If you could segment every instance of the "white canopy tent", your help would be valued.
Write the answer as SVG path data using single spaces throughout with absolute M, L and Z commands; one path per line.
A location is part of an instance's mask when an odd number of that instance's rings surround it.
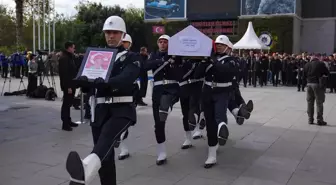
M 236 49 L 254 49 L 265 50 L 269 50 L 270 48 L 263 43 L 258 37 L 255 32 L 251 21 L 250 23 L 249 21 L 248 26 L 248 27 L 243 37 L 235 44 L 234 44 L 233 48 Z

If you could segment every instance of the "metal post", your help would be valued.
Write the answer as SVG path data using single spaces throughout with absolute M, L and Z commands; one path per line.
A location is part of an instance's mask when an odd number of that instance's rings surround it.
M 41 47 L 41 42 L 40 33 L 41 35 L 40 30 L 41 32 L 40 27 L 40 16 L 41 18 L 40 13 L 40 0 L 37 0 L 37 6 L 38 4 L 37 9 L 38 19 L 37 23 L 38 29 L 38 48 L 40 51 Z
M 48 13 L 48 49 L 50 54 L 51 50 L 51 36 L 50 33 L 51 35 L 51 30 L 50 21 L 51 21 L 50 17 L 51 9 L 50 5 L 50 1 L 48 1 L 48 8 L 49 6 Z
M 55 0 L 53 0 L 53 50 L 57 50 L 56 49 L 55 45 L 56 47 L 55 40 L 56 42 L 55 35 L 55 27 L 56 13 L 55 4 Z
M 45 9 L 46 5 L 45 0 L 43 0 L 43 6 L 42 4 L 43 8 L 43 15 L 42 13 L 43 21 L 43 41 L 44 51 L 46 48 L 46 27 L 45 26 L 46 22 L 45 17 L 46 19 L 45 13 Z
M 84 124 L 84 113 L 83 115 L 84 109 L 84 95 L 82 91 L 80 91 L 81 106 L 80 111 L 80 118 L 81 116 L 80 121 L 74 122 L 77 124 Z
M 35 20 L 35 0 L 33 0 L 32 14 L 33 28 L 33 52 L 35 55 L 36 51 L 36 35 Z

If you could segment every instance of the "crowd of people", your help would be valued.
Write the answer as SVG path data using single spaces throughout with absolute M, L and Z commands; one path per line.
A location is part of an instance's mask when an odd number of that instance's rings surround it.
M 336 92 L 336 52 L 332 55 L 327 56 L 324 54 L 310 54 L 304 53 L 295 55 L 295 54 L 290 55 L 285 53 L 274 53 L 270 54 L 264 53 L 254 53 L 250 50 L 249 54 L 244 53 L 241 57 L 237 54 L 234 55 L 240 59 L 240 72 L 239 81 L 242 81 L 245 88 L 247 85 L 255 87 L 259 84 L 262 87 L 269 83 L 274 86 L 278 86 L 280 84 L 284 86 L 296 86 L 298 91 L 305 91 L 305 87 L 307 83 L 304 77 L 304 66 L 314 58 L 324 62 L 330 73 L 328 80 L 327 88 L 330 88 L 330 92 Z

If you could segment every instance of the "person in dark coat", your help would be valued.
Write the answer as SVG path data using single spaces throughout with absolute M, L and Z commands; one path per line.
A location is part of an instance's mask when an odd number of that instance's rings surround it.
M 146 61 L 148 60 L 148 56 L 147 49 L 146 47 L 142 47 L 140 50 L 140 54 L 142 61 L 141 59 L 142 65 L 140 75 L 140 90 L 137 99 L 137 104 L 140 106 L 147 106 L 147 105 L 143 100 L 144 97 L 146 97 L 148 82 L 148 75 L 147 70 L 144 69 L 145 64 L 146 66 Z
M 66 41 L 64 50 L 63 50 L 59 59 L 59 71 L 60 83 L 61 89 L 63 93 L 63 101 L 61 109 L 61 119 L 63 123 L 62 125 L 62 129 L 66 131 L 72 131 L 72 127 L 77 127 L 78 125 L 72 122 L 70 114 L 70 109 L 73 104 L 74 96 L 75 91 L 76 87 L 73 81 L 73 80 L 76 76 L 77 72 L 77 67 L 76 67 L 74 54 L 75 48 L 75 44 L 71 42 L 67 42 Z

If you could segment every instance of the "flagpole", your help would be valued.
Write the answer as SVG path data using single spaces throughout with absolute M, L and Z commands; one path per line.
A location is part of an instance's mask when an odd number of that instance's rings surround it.
M 51 19 L 50 18 L 51 9 L 50 5 L 50 1 L 48 1 L 48 50 L 50 54 L 51 50 L 51 34 L 50 36 L 51 32 L 51 28 L 50 23 Z
M 41 47 L 41 38 L 39 37 L 41 37 L 40 33 L 41 35 L 40 31 L 41 33 L 40 26 L 40 16 L 41 18 L 40 13 L 40 2 L 41 1 L 37 0 L 37 6 L 38 4 L 37 9 L 38 19 L 37 23 L 38 29 L 38 48 L 40 51 Z
M 32 13 L 33 28 L 33 52 L 35 55 L 36 51 L 36 35 L 35 20 L 35 0 L 33 0 Z
M 46 26 L 45 23 L 46 25 L 45 16 L 46 18 L 45 13 L 45 0 L 43 0 L 43 16 L 42 14 L 43 20 L 43 41 L 44 51 L 46 48 Z
M 53 0 L 53 50 L 56 50 L 56 46 L 55 41 L 56 43 L 55 31 L 55 27 L 56 13 L 55 0 Z

